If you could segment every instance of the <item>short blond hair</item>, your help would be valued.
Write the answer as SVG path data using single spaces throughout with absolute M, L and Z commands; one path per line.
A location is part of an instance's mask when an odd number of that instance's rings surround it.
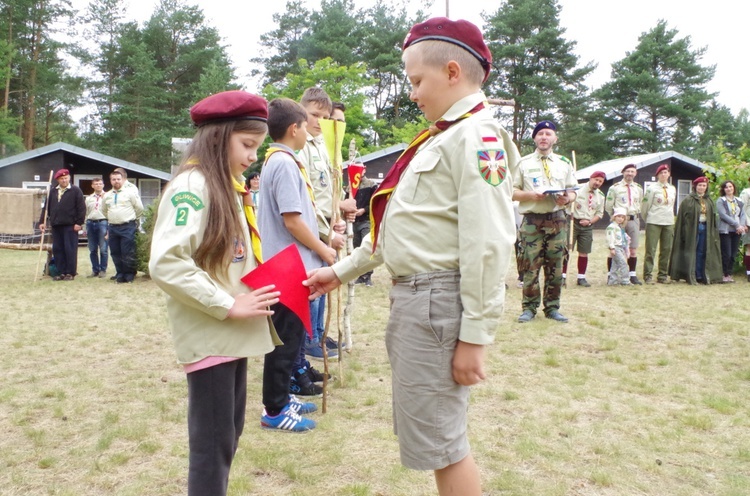
M 469 82 L 481 86 L 485 77 L 485 71 L 478 59 L 465 49 L 455 44 L 436 40 L 425 40 L 414 44 L 408 47 L 407 50 L 418 50 L 423 64 L 433 67 L 444 67 L 449 61 L 454 61 L 460 66 L 463 73 Z

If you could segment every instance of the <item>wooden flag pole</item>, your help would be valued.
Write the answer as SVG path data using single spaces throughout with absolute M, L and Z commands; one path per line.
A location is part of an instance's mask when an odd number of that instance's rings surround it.
M 47 193 L 45 201 L 44 212 L 40 226 L 42 232 L 41 233 L 39 249 L 39 254 L 36 267 L 34 278 L 34 282 L 37 282 L 38 279 L 39 269 L 46 231 L 44 227 L 46 224 L 48 212 L 50 190 L 51 188 L 51 182 L 53 178 L 53 170 L 50 171 L 49 180 L 47 186 Z

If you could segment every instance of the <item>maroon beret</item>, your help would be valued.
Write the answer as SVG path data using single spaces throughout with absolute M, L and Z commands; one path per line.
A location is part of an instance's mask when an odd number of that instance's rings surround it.
M 695 179 L 692 181 L 692 185 L 695 186 L 701 183 L 708 183 L 708 178 L 705 176 L 699 176 L 699 177 Z
M 657 168 L 656 173 L 657 175 L 663 171 L 665 171 L 663 170 L 669 171 L 669 166 L 666 164 L 662 164 Z
M 57 179 L 63 176 L 70 175 L 69 170 L 65 169 L 59 169 L 54 175 L 54 179 Z
M 488 78 L 491 66 L 492 58 L 491 52 L 483 40 L 483 36 L 478 27 L 466 20 L 453 21 L 445 17 L 435 17 L 413 26 L 407 35 L 403 45 L 403 50 L 420 41 L 433 40 L 451 43 L 463 48 L 473 55 L 480 63 L 484 69 L 485 75 L 484 82 Z
M 631 163 L 632 164 L 628 164 L 622 168 L 621 172 L 623 172 L 628 169 L 631 168 L 638 170 L 637 169 L 636 165 Z
M 602 180 L 606 180 L 606 175 L 604 172 L 600 171 L 595 171 L 590 175 L 590 179 L 596 178 L 598 177 L 604 179 Z
M 256 120 L 265 122 L 268 117 L 268 107 L 267 102 L 263 97 L 243 91 L 238 90 L 218 93 L 210 96 L 196 103 L 190 110 L 190 116 L 196 126 L 215 123 L 240 120 Z

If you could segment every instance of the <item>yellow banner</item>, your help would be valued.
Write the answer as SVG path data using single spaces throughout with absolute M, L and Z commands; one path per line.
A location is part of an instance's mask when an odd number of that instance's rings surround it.
M 345 122 L 336 121 L 331 119 L 320 119 L 319 121 L 327 151 L 332 163 L 331 165 L 337 170 L 341 170 L 343 161 L 342 152 L 342 148 L 346 126 Z

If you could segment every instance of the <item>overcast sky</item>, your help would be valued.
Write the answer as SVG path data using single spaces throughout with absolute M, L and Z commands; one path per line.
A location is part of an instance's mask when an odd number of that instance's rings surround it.
M 717 100 L 731 109 L 735 115 L 742 108 L 750 109 L 750 92 L 746 89 L 750 83 L 750 60 L 747 47 L 747 26 L 750 19 L 750 3 L 746 0 L 714 0 L 706 3 L 681 0 L 631 0 L 619 3 L 602 0 L 558 0 L 562 8 L 560 19 L 567 40 L 577 42 L 576 52 L 582 63 L 593 61 L 599 66 L 587 82 L 594 89 L 608 80 L 613 62 L 621 59 L 637 45 L 639 35 L 655 27 L 659 19 L 666 19 L 669 27 L 678 29 L 680 39 L 690 35 L 693 48 L 708 47 L 701 65 L 716 65 L 715 77 L 708 87 L 709 91 L 718 93 Z M 256 54 L 259 36 L 275 28 L 271 15 L 284 9 L 286 0 L 257 1 L 227 0 L 185 0 L 202 8 L 209 22 L 218 29 L 227 46 L 241 84 L 250 91 L 258 91 L 257 82 L 248 77 L 250 66 L 247 61 Z M 453 19 L 467 19 L 482 27 L 484 23 L 482 12 L 494 13 L 501 3 L 493 0 L 448 0 L 449 16 Z M 129 0 L 129 17 L 142 21 L 150 17 L 158 0 Z M 446 12 L 446 0 L 435 0 L 431 8 L 424 8 L 426 1 L 408 1 L 409 8 L 414 11 L 421 7 L 434 16 L 444 16 Z M 357 7 L 373 5 L 374 0 L 354 0 Z M 320 0 L 306 0 L 309 9 L 319 9 Z M 80 10 L 86 6 L 88 0 L 73 0 L 74 6 Z

